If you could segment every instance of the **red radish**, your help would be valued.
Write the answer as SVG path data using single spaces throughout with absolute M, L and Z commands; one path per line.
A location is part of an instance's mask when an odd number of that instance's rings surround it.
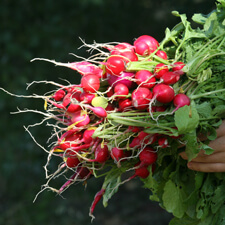
M 172 66 L 172 70 L 175 71 L 177 71 L 183 69 L 183 67 L 186 65 L 184 63 L 179 61 L 180 62 L 175 62 Z
M 152 97 L 152 93 L 148 88 L 142 87 L 140 87 L 136 89 L 132 92 L 131 100 L 132 98 L 132 105 L 136 108 L 141 110 L 143 109 L 147 109 L 148 107 L 149 102 L 150 104 L 150 100 Z
M 173 102 L 173 103 L 176 108 L 172 111 L 174 112 L 179 109 L 179 108 L 184 106 L 187 105 L 189 106 L 190 104 L 190 98 L 186 95 L 182 93 L 181 93 L 179 94 L 178 94 L 174 97 Z
M 58 90 L 57 90 L 53 96 L 51 97 L 55 99 L 55 101 L 61 101 L 64 97 L 66 94 L 66 92 L 64 90 L 60 89 Z
M 159 44 L 157 40 L 151 36 L 147 35 L 143 35 L 139 37 L 134 41 L 135 50 L 137 54 L 144 55 L 148 55 L 152 53 L 158 48 Z
M 109 99 L 114 93 L 113 89 L 110 87 L 108 87 L 107 92 L 106 94 Z
M 126 63 L 130 62 L 131 61 L 138 61 L 138 57 L 134 51 L 135 50 L 126 49 L 128 50 L 122 49 L 124 50 L 113 50 L 111 53 L 111 55 L 118 55 L 116 56 L 120 55 L 123 56 L 124 59 Z
M 79 92 L 78 95 L 76 93 L 72 94 L 73 93 L 69 93 L 64 97 L 62 105 L 65 107 L 67 112 L 75 112 L 81 109 L 80 105 L 78 103 L 76 104 L 73 103 L 73 101 L 78 101 L 79 97 L 78 98 Z
M 80 101 L 83 103 L 90 104 L 92 100 L 95 96 L 95 94 L 86 92 L 84 92 L 80 94 Z
M 168 146 L 168 139 L 165 137 L 159 137 L 158 139 L 158 143 L 161 148 L 167 148 Z
M 134 137 L 130 144 L 129 145 L 130 149 L 131 148 L 139 147 L 141 144 L 141 139 L 140 141 L 139 137 Z
M 160 63 L 156 65 L 154 71 L 155 78 L 160 79 L 164 73 L 169 72 L 169 70 L 168 66 L 162 63 Z
M 66 163 L 69 168 L 73 168 L 79 165 L 80 162 L 78 158 L 76 157 L 68 157 L 66 161 Z
M 90 75 L 86 75 L 81 78 L 81 85 L 84 91 L 90 93 L 95 93 L 100 87 L 100 81 L 98 76 L 96 75 L 88 74 Z
M 150 134 L 143 131 L 142 131 L 138 134 L 137 138 L 138 137 L 140 141 L 140 144 L 152 144 L 156 141 L 157 137 L 157 134 Z
M 132 109 L 133 107 L 132 108 L 132 103 L 131 99 L 127 98 L 128 99 L 120 99 L 118 102 L 120 112 L 121 111 L 127 111 Z
M 162 80 L 164 84 L 170 85 L 174 84 L 179 81 L 180 77 L 180 75 L 179 75 L 174 72 L 167 72 L 163 74 L 161 78 L 161 80 Z
M 142 131 L 143 128 L 141 127 L 133 126 L 129 126 L 128 129 L 128 131 L 135 133 L 137 133 L 141 131 Z
M 95 129 L 88 129 L 84 131 L 83 135 L 83 139 L 84 143 L 88 144 L 92 142 L 93 140 L 92 136 L 95 131 Z
M 59 190 L 58 193 L 62 193 L 63 190 L 72 183 L 76 181 L 76 179 L 88 179 L 91 174 L 92 174 L 90 170 L 85 167 L 78 167 L 76 172 L 68 179 L 69 180 L 65 182 Z
M 110 154 L 112 159 L 117 162 L 121 159 L 125 157 L 124 151 L 122 149 L 115 147 L 111 149 L 111 153 Z
M 122 99 L 127 98 L 125 97 L 129 94 L 129 90 L 127 86 L 123 84 L 116 84 L 114 87 L 114 92 L 113 97 L 117 98 L 118 99 Z
M 175 93 L 174 92 L 173 88 L 171 86 L 164 84 L 160 83 L 162 84 L 158 84 L 153 87 L 153 98 L 156 98 L 156 100 L 162 103 L 167 103 L 171 102 L 174 98 Z
M 80 111 L 73 113 L 71 113 L 71 120 L 72 124 L 70 125 L 74 124 L 77 127 L 81 127 L 86 125 L 89 124 L 90 120 L 90 118 L 86 111 L 80 110 Z
M 112 104 L 108 104 L 106 108 L 105 107 L 106 112 L 108 111 L 112 111 L 116 109 L 115 108 Z
M 119 84 L 121 83 L 125 85 L 129 88 L 133 87 L 134 86 L 134 82 L 130 79 L 134 77 L 134 73 L 126 72 L 122 72 L 119 76 L 108 74 L 107 75 L 107 80 L 110 86 L 116 86 L 114 85 Z
M 106 162 L 109 157 L 109 153 L 108 149 L 107 144 L 104 144 L 103 147 L 101 143 L 96 147 L 95 152 L 95 159 L 91 160 L 88 161 L 93 162 L 103 163 Z
M 163 105 L 161 106 L 152 106 L 152 111 L 155 112 L 164 112 L 167 108 L 167 107 Z
M 139 165 L 144 166 L 144 165 L 147 166 L 153 164 L 157 159 L 157 155 L 156 151 L 152 148 L 147 146 L 148 147 L 146 147 L 141 151 L 139 155 L 139 160 L 140 158 L 141 164 Z
M 106 72 L 112 75 L 116 75 L 119 76 L 122 72 L 126 70 L 126 63 L 125 59 L 121 56 L 111 56 L 107 59 L 106 64 Z
M 59 149 L 66 150 L 68 148 L 75 147 L 79 145 L 80 143 L 81 138 L 82 136 L 81 132 L 76 132 L 78 133 L 73 133 L 73 134 L 68 136 L 61 142 L 59 146 L 61 148 Z
M 146 70 L 139 70 L 135 75 L 136 82 L 140 87 L 151 88 L 155 85 L 156 80 L 152 73 L 150 71 Z
M 166 52 L 162 50 L 158 50 L 156 53 L 157 56 L 165 60 L 167 60 L 168 57 L 167 56 Z
M 135 168 L 135 174 L 131 177 L 129 178 L 132 179 L 137 176 L 142 178 L 143 179 L 147 178 L 148 177 L 150 173 L 148 169 L 148 166 L 142 166 Z
M 95 196 L 91 206 L 90 209 L 89 215 L 94 218 L 93 213 L 95 208 L 97 204 L 101 199 L 105 192 L 105 189 L 102 188 L 99 192 L 97 192 Z

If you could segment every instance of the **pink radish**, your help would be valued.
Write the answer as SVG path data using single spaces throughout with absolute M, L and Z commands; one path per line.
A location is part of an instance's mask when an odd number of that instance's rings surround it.
M 73 113 L 69 114 L 71 115 L 71 120 L 72 124 L 70 125 L 74 124 L 77 127 L 81 127 L 86 125 L 89 124 L 90 120 L 90 117 L 89 116 L 85 111 L 81 110 L 80 111 Z
M 107 113 L 105 109 L 104 108 L 99 106 L 97 107 L 93 107 L 89 105 L 85 105 L 85 107 L 91 110 L 92 110 L 93 113 L 97 116 L 101 118 L 106 118 L 107 117 Z
M 91 74 L 87 75 L 86 75 L 81 78 L 81 85 L 84 91 L 90 93 L 95 93 L 100 87 L 100 81 L 98 76 L 93 74 L 94 75 Z
M 140 87 L 136 89 L 132 92 L 131 100 L 132 98 L 132 105 L 137 109 L 141 109 L 139 110 L 146 109 L 148 108 L 148 104 L 149 104 L 152 97 L 152 93 L 148 88 L 142 87 Z
M 134 41 L 134 45 L 136 53 L 142 55 L 148 55 L 154 52 L 159 46 L 159 44 L 157 40 L 151 36 L 147 35 L 143 35 L 139 37 Z
M 172 70 L 175 71 L 177 71 L 183 69 L 183 67 L 186 65 L 184 63 L 179 61 L 180 62 L 175 62 L 172 66 Z
M 150 71 L 146 70 L 139 70 L 135 75 L 136 82 L 140 87 L 151 88 L 155 85 L 156 80 L 152 73 Z
M 160 83 L 162 84 L 158 84 L 153 87 L 153 98 L 156 98 L 156 100 L 162 103 L 167 103 L 171 102 L 174 98 L 175 93 L 174 92 L 173 88 L 171 86 L 164 84 Z
M 180 108 L 186 105 L 188 105 L 189 107 L 190 103 L 190 98 L 186 95 L 181 93 L 179 94 L 178 94 L 174 97 L 173 102 L 173 103 L 176 108 L 172 111 L 174 112 Z
M 125 85 L 129 88 L 133 87 L 135 83 L 130 79 L 134 77 L 134 73 L 126 72 L 122 72 L 119 76 L 108 74 L 107 75 L 107 80 L 109 84 L 109 85 L 114 87 L 116 84 L 120 84 L 120 83 Z

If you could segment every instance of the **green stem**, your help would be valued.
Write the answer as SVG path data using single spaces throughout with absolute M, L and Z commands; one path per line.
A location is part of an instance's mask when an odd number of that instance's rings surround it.
M 213 94 L 220 92 L 221 92 L 225 91 L 225 87 L 224 89 L 221 89 L 217 90 L 204 93 L 196 95 L 189 96 L 191 100 L 192 99 L 193 100 L 199 98 L 207 96 Z

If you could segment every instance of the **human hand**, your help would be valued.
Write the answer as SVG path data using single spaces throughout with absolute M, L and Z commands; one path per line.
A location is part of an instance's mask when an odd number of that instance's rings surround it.
M 217 138 L 214 140 L 210 142 L 208 146 L 215 150 L 214 151 L 211 155 L 206 155 L 203 150 L 201 150 L 197 157 L 188 162 L 187 165 L 189 169 L 202 172 L 225 172 L 225 119 L 217 130 Z M 181 152 L 180 155 L 183 159 L 188 160 L 188 158 L 185 152 Z

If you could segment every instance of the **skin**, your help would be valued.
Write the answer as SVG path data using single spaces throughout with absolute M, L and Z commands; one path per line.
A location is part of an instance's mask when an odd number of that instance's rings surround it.
M 217 130 L 217 138 L 209 143 L 209 146 L 214 149 L 214 152 L 210 155 L 206 155 L 203 150 L 199 153 L 197 157 L 188 162 L 187 165 L 189 169 L 202 172 L 225 172 L 225 119 L 223 122 Z M 183 159 L 188 160 L 188 158 L 185 152 L 183 152 L 179 154 Z

